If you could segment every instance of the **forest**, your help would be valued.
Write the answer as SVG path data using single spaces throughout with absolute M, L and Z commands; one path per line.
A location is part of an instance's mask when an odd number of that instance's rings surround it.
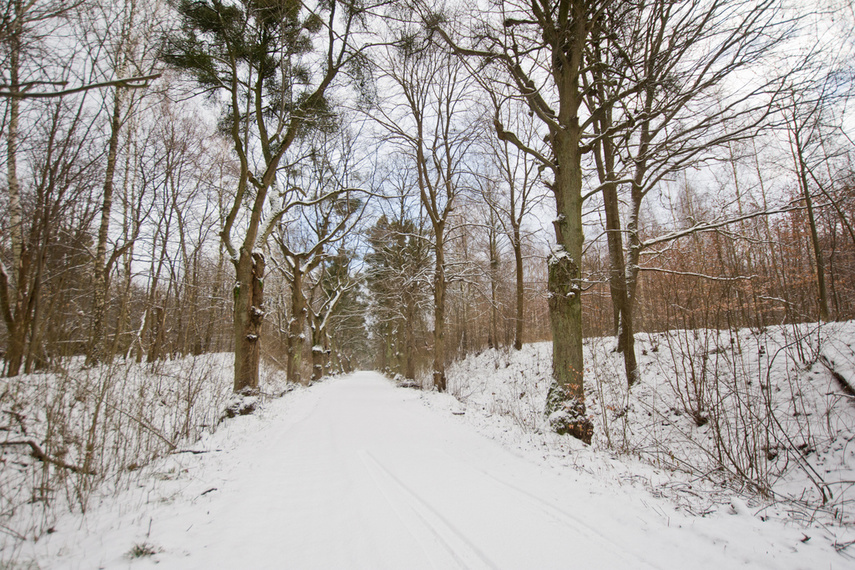
M 719 356 L 743 351 L 743 335 L 772 335 L 802 368 L 823 365 L 848 407 L 855 396 L 855 370 L 823 353 L 821 336 L 855 318 L 855 148 L 852 117 L 855 7 L 849 0 L 714 0 L 486 0 L 474 3 L 373 0 L 0 0 L 0 312 L 2 480 L 29 483 L 0 491 L 0 522 L 5 530 L 24 503 L 54 503 L 60 487 L 68 503 L 83 511 L 100 483 L 123 478 L 232 416 L 251 414 L 263 401 L 332 376 L 374 369 L 399 383 L 465 398 L 482 367 L 530 370 L 536 359 L 539 397 L 519 424 L 697 472 L 703 468 L 658 445 L 646 449 L 632 435 L 632 392 L 646 393 L 649 358 L 666 352 L 676 405 L 695 429 L 716 426 L 715 450 L 705 451 L 731 482 L 773 498 L 773 469 L 758 464 L 801 445 L 776 418 L 768 384 L 773 363 L 725 396 L 720 390 L 757 362 L 719 366 Z M 812 504 L 844 506 L 849 500 L 803 468 L 817 492 Z M 40 534 L 49 526 L 46 514 L 26 530 L 8 530 L 13 539 Z M 744 431 L 759 422 L 767 427 L 763 441 L 748 442 Z M 797 425 L 809 449 L 816 448 L 810 426 Z M 784 400 L 803 397 L 791 380 Z

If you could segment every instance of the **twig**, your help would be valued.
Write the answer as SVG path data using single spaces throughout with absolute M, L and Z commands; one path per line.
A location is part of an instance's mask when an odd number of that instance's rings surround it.
M 182 450 L 176 450 L 171 452 L 171 454 L 175 454 L 188 453 L 196 455 L 201 454 L 210 453 L 208 452 L 214 451 L 218 452 L 223 450 L 218 449 L 214 450 L 199 450 L 186 449 Z
M 834 542 L 832 545 L 834 549 L 838 552 L 840 552 L 845 549 L 854 544 L 855 544 L 855 540 L 851 540 L 853 541 L 843 542 L 844 543 L 838 542 Z

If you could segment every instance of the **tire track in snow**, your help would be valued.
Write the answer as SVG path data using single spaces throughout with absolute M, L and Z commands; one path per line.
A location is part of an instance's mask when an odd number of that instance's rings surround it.
M 428 556 L 432 558 L 430 550 L 421 540 L 419 534 L 410 527 L 406 517 L 399 510 L 398 506 L 403 502 L 416 517 L 421 524 L 432 534 L 451 557 L 458 568 L 471 569 L 479 569 L 484 568 L 494 570 L 500 568 L 492 561 L 445 517 L 405 484 L 393 473 L 381 463 L 367 449 L 359 452 L 363 463 L 382 494 L 412 535 L 420 544 Z M 383 485 L 379 478 L 384 480 L 398 490 L 400 501 L 394 500 L 388 493 L 389 485 Z M 440 568 L 447 568 L 446 564 L 434 565 Z
M 473 471 L 524 497 L 539 510 L 561 524 L 571 528 L 578 533 L 600 544 L 610 552 L 627 562 L 629 568 L 647 568 L 653 570 L 659 570 L 659 567 L 637 554 L 627 550 L 625 546 L 617 543 L 574 515 L 563 510 L 527 490 L 506 481 L 464 459 L 455 457 L 444 450 L 439 451 L 452 461 Z

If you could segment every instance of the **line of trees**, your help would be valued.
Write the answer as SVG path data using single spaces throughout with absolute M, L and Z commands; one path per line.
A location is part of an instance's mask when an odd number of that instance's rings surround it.
M 854 199 L 847 107 L 851 92 L 847 18 L 822 37 L 811 28 L 827 23 L 822 14 L 798 14 L 775 0 L 507 1 L 452 14 L 421 2 L 184 0 L 171 7 L 147 0 L 65 2 L 8 0 L 0 15 L 3 181 L 0 287 L 4 373 L 10 377 L 83 356 L 90 367 L 121 357 L 148 361 L 213 351 L 235 351 L 234 391 L 255 393 L 263 356 L 283 367 L 291 381 L 304 382 L 334 371 L 371 366 L 446 390 L 445 364 L 470 351 L 551 339 L 555 364 L 547 411 L 554 429 L 588 441 L 592 430 L 585 406 L 583 336 L 616 335 L 629 386 L 637 379 L 634 334 L 677 327 L 762 327 L 781 322 L 853 318 Z

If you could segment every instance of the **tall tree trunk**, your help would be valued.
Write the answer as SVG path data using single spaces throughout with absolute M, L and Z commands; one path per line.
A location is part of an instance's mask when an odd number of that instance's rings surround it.
M 109 232 L 114 186 L 114 179 L 118 150 L 119 136 L 122 123 L 122 88 L 116 87 L 114 94 L 110 135 L 101 208 L 101 214 L 93 273 L 93 306 L 92 325 L 87 361 L 90 365 L 105 360 L 105 326 L 106 310 L 109 282 L 106 254 Z
M 287 349 L 286 376 L 289 382 L 300 383 L 301 379 L 302 356 L 304 343 L 304 331 L 307 312 L 306 301 L 303 289 L 303 275 L 300 267 L 301 261 L 298 257 L 294 265 L 291 287 L 291 319 L 288 326 Z
M 213 345 L 213 341 L 215 318 L 220 314 L 215 299 L 219 299 L 223 284 L 224 276 L 224 266 L 225 258 L 222 244 L 219 245 L 218 252 L 218 258 L 216 271 L 214 279 L 210 286 L 210 302 L 206 310 L 207 316 L 207 323 L 203 351 L 210 352 L 214 350 Z
M 312 328 L 312 380 L 317 381 L 324 377 L 326 365 L 325 365 L 328 343 L 325 332 L 320 323 L 316 323 Z
M 804 156 L 803 142 L 799 135 L 798 127 L 794 125 L 793 134 L 800 185 L 802 190 L 807 210 L 811 242 L 814 254 L 818 294 L 819 316 L 821 321 L 829 321 L 828 296 L 825 275 L 825 268 L 824 259 L 818 234 L 813 203 L 809 188 L 808 175 L 808 168 Z
M 443 241 L 444 237 L 441 225 L 436 232 L 436 256 L 434 279 L 434 347 L 433 370 L 433 383 L 438 392 L 447 392 L 447 380 L 445 372 L 445 301 L 446 285 Z
M 147 363 L 151 364 L 155 362 L 160 358 L 165 336 L 165 319 L 166 313 L 163 306 L 154 306 L 150 312 L 151 318 L 151 328 L 150 330 L 152 339 L 147 356 Z
M 498 346 L 498 277 L 499 266 L 498 247 L 496 241 L 496 231 L 492 226 L 490 229 L 489 244 L 490 284 L 491 296 L 490 327 L 488 335 L 488 344 L 489 348 L 494 348 Z
M 632 308 L 629 297 L 619 209 L 619 203 L 614 165 L 615 159 L 615 150 L 607 136 L 601 143 L 602 156 L 598 158 L 600 177 L 604 184 L 602 190 L 606 221 L 606 228 L 610 270 L 609 284 L 611 297 L 616 318 L 616 332 L 618 339 L 617 351 L 623 354 L 625 373 L 628 387 L 632 387 L 638 378 L 637 360 L 635 351 Z M 602 123 L 604 132 L 610 128 L 610 118 L 607 113 Z
M 265 258 L 261 252 L 250 252 L 242 246 L 236 268 L 237 282 L 234 289 L 235 351 L 235 368 L 234 391 L 254 393 L 258 390 L 259 382 L 261 326 L 264 314 L 263 283 L 265 267 Z
M 25 341 L 28 333 L 30 333 L 30 342 L 27 352 L 27 356 L 25 364 L 25 373 L 31 373 L 36 352 L 41 350 L 38 325 L 40 320 L 42 305 L 40 300 L 43 277 L 47 254 L 48 245 L 51 241 L 49 227 L 43 227 L 41 233 L 43 233 L 42 240 L 34 274 L 32 280 L 23 317 L 23 337 Z M 43 218 L 46 222 L 48 217 L 46 213 Z M 44 221 L 39 225 L 46 226 Z
M 7 184 L 12 265 L 10 270 L 15 279 L 15 283 L 9 283 L 9 275 L 4 271 L 0 274 L 3 311 L 8 336 L 6 354 L 6 375 L 10 377 L 18 375 L 23 361 L 25 346 L 26 328 L 22 319 L 28 270 L 28 255 L 24 241 L 23 222 L 23 212 L 17 168 L 17 154 L 19 138 L 20 99 L 12 95 L 9 99 L 9 111 L 6 136 L 7 140 Z M 14 14 L 8 37 L 10 52 L 10 92 L 17 93 L 20 89 L 19 73 L 22 27 L 23 8 L 21 0 L 14 0 Z
M 593 425 L 586 415 L 585 398 L 583 386 L 583 360 L 581 296 L 581 258 L 584 239 L 581 220 L 581 170 L 579 149 L 575 141 L 565 141 L 557 145 L 559 165 L 554 186 L 558 216 L 555 227 L 558 246 L 548 258 L 548 302 L 553 343 L 553 381 L 548 391 L 546 409 L 552 428 L 559 434 L 567 433 L 589 444 L 593 433 Z M 558 135 L 562 140 L 570 137 Z
M 567 433 L 589 444 L 593 434 L 593 425 L 586 414 L 583 374 L 584 368 L 583 351 L 581 288 L 581 265 L 584 237 L 582 223 L 582 173 L 581 169 L 582 143 L 578 111 L 583 101 L 580 91 L 580 77 L 583 55 L 588 36 L 586 12 L 588 4 L 580 0 L 569 3 L 568 8 L 572 13 L 568 21 L 568 28 L 559 35 L 551 34 L 546 39 L 550 42 L 557 65 L 552 70 L 559 96 L 558 128 L 551 128 L 550 139 L 557 165 L 553 170 L 555 177 L 552 188 L 556 201 L 557 218 L 554 223 L 557 246 L 548 258 L 548 301 L 553 342 L 553 380 L 547 395 L 546 409 L 552 429 L 559 433 Z
M 620 221 L 619 217 L 617 189 L 614 184 L 609 184 L 603 189 L 603 193 L 606 215 L 606 228 L 608 235 L 608 242 L 610 265 L 610 289 L 613 305 L 618 315 L 618 352 L 623 353 L 627 385 L 631 388 L 638 379 L 638 369 L 634 341 L 632 309 L 627 291 L 626 269 L 625 265 Z
M 407 309 L 408 322 L 405 328 L 405 377 L 411 380 L 415 380 L 415 322 L 416 312 L 415 303 L 409 298 Z
M 129 324 L 130 299 L 132 288 L 132 268 L 134 256 L 134 246 L 132 241 L 123 255 L 124 279 L 119 313 L 117 318 L 115 334 L 108 354 L 110 359 L 114 358 L 119 352 L 122 337 Z M 123 196 L 123 227 L 125 240 L 129 240 L 131 232 L 130 228 L 134 222 L 135 214 L 129 206 L 132 202 L 128 192 L 131 175 L 131 161 L 132 153 L 128 152 L 125 161 L 125 169 L 122 192 Z M 135 195 L 136 183 L 130 185 L 130 194 Z
M 515 330 L 514 342 L 513 346 L 516 351 L 522 349 L 522 341 L 524 326 L 524 272 L 520 225 L 514 221 L 513 226 L 513 247 L 515 263 L 516 287 Z

